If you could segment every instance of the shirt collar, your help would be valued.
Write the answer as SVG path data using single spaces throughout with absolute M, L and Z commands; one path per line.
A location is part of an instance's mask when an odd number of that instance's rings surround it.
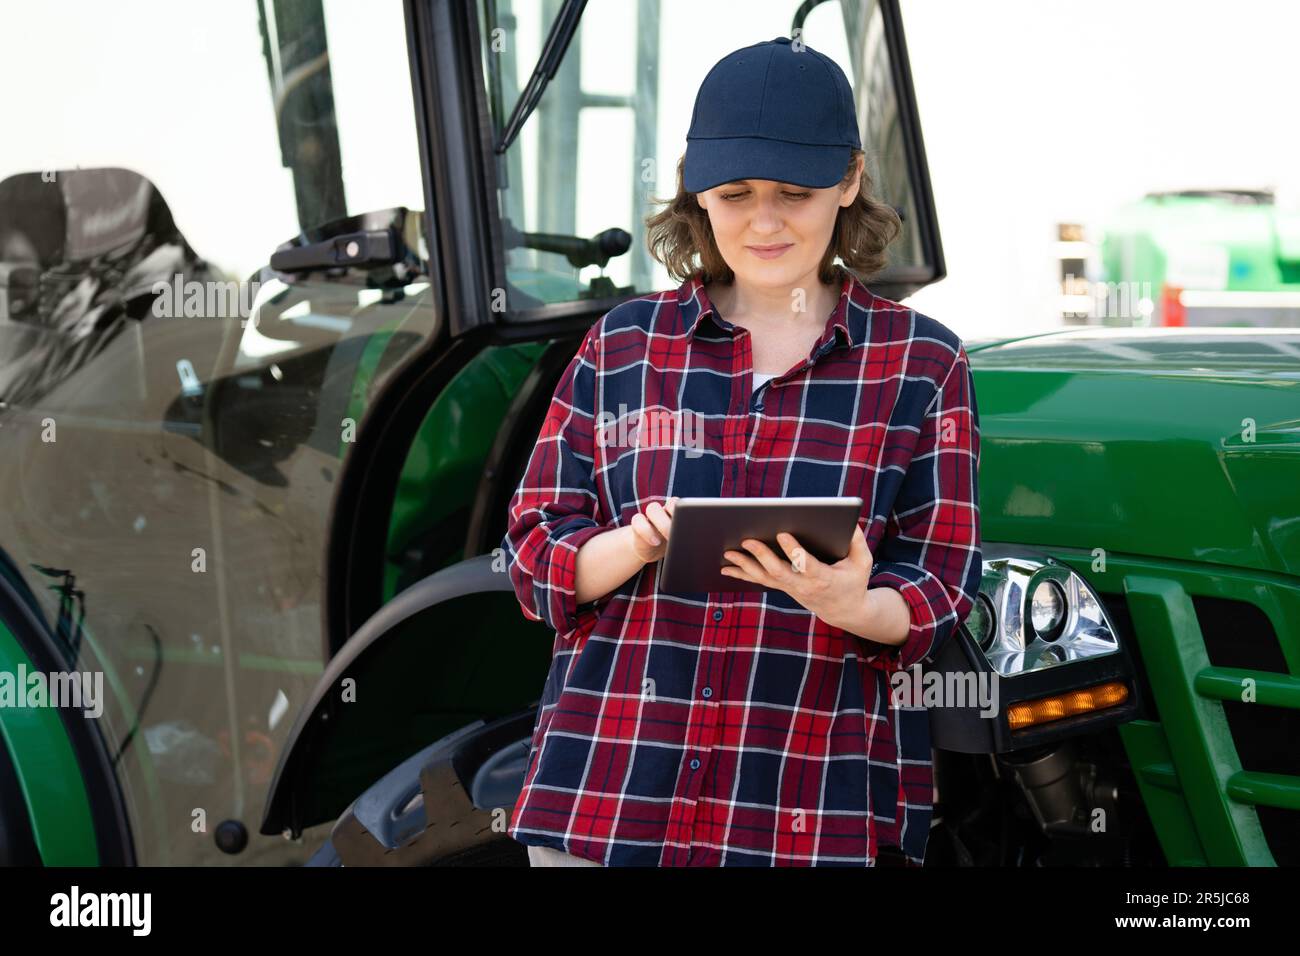
M 839 300 L 827 321 L 823 334 L 817 344 L 819 348 L 832 338 L 836 347 L 862 344 L 865 340 L 866 317 L 870 310 L 871 293 L 854 273 L 841 267 L 843 278 Z M 702 271 L 697 270 L 682 283 L 677 292 L 679 313 L 684 331 L 693 338 L 702 319 L 709 317 L 717 328 L 730 331 L 735 327 L 718 314 L 707 296 L 702 279 Z M 851 304 L 858 307 L 851 310 Z

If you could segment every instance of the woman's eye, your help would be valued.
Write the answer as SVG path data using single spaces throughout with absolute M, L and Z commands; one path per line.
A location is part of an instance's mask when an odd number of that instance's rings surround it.
M 786 192 L 782 194 L 789 198 L 799 200 L 810 197 L 810 192 L 801 192 L 797 193 L 791 192 Z M 730 201 L 745 197 L 748 193 L 740 192 L 739 193 L 721 194 L 721 198 L 725 200 Z

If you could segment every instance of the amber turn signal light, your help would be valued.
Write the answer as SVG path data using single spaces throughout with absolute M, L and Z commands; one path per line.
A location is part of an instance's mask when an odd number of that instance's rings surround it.
M 1108 708 L 1125 702 L 1129 696 L 1128 687 L 1118 680 L 1097 685 L 1046 698 L 1014 704 L 1008 710 L 1009 729 L 1013 731 L 1081 714 Z

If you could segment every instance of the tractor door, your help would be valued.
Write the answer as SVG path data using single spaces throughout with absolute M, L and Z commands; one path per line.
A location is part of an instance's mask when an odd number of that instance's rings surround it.
M 676 285 L 646 250 L 645 219 L 674 194 L 696 89 L 711 65 L 740 44 L 801 31 L 806 43 L 838 60 L 854 87 L 870 172 L 878 194 L 899 210 L 905 225 L 887 272 L 872 284 L 882 295 L 898 299 L 943 276 L 944 267 L 897 0 L 830 0 L 746 5 L 740 33 L 735 4 L 711 0 L 686 5 L 618 0 L 435 0 L 408 4 L 412 72 L 431 199 L 427 229 L 447 322 L 446 353 L 482 345 L 485 353 L 533 343 L 530 368 L 513 379 L 506 413 L 473 419 L 491 446 L 470 483 L 475 504 L 460 559 L 387 595 L 376 582 L 340 616 L 347 636 L 295 722 L 268 797 L 261 832 L 297 834 L 311 826 L 337 820 L 320 862 L 420 864 L 524 857 L 503 828 L 523 778 L 552 641 L 541 625 L 524 620 L 494 553 L 504 531 L 505 511 L 558 378 L 585 330 L 618 302 Z M 368 568 L 376 565 L 374 532 L 338 520 L 332 547 Z M 377 475 L 371 487 L 392 494 L 394 457 L 377 444 L 357 459 Z M 340 490 L 336 508 L 365 495 L 360 484 Z M 396 435 L 409 428 L 396 413 L 384 417 Z M 412 476 L 412 495 L 429 494 Z

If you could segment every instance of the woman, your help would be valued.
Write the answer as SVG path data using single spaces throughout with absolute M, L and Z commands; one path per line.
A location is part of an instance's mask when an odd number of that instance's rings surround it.
M 892 208 L 872 200 L 848 81 L 831 59 L 780 37 L 733 52 L 713 67 L 700 88 L 674 200 L 648 222 L 650 249 L 682 286 L 622 303 L 595 323 L 562 377 L 510 510 L 506 546 L 511 580 L 525 615 L 556 628 L 553 658 L 509 835 L 528 846 L 532 865 L 874 865 L 881 845 L 897 846 L 910 864 L 921 864 L 928 835 L 933 784 L 927 713 L 891 698 L 889 676 L 933 656 L 972 607 L 981 572 L 977 502 L 978 416 L 962 341 L 939 322 L 869 292 L 855 273 L 877 273 L 900 224 Z M 664 593 L 658 581 L 678 496 L 862 496 L 864 504 L 848 557 L 823 564 L 782 534 L 780 555 L 756 540 L 718 558 L 730 576 L 767 585 L 767 592 Z

